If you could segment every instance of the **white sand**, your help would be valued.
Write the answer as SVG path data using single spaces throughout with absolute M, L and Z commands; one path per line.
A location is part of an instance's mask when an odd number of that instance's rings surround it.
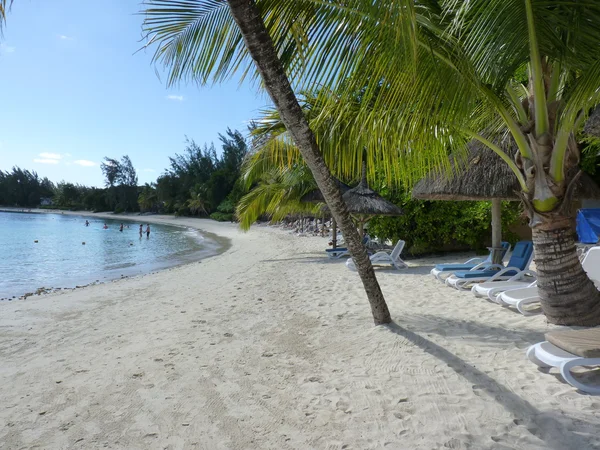
M 581 394 L 551 374 L 543 374 L 525 359 L 524 351 L 550 328 L 542 317 L 526 317 L 434 282 L 426 261 L 401 273 L 381 269 L 377 273 L 395 320 L 401 327 L 374 327 L 359 278 L 342 263 L 324 258 L 325 238 L 296 238 L 281 230 L 261 226 L 244 235 L 233 225 L 186 219 L 162 219 L 202 228 L 232 239 L 232 247 L 224 254 L 195 264 L 69 292 L 0 303 L 0 448 L 5 449 L 355 449 L 600 449 L 600 398 Z

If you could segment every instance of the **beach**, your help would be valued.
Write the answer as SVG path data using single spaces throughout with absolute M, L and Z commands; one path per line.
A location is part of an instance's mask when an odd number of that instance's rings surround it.
M 555 375 L 541 372 L 524 357 L 528 346 L 544 339 L 544 333 L 558 327 L 547 324 L 543 316 L 526 317 L 436 282 L 428 273 L 436 258 L 412 259 L 406 271 L 376 270 L 395 324 L 375 328 L 359 276 L 346 268 L 344 261 L 325 258 L 326 238 L 298 237 L 276 227 L 258 226 L 243 234 L 235 224 L 161 216 L 144 216 L 143 221 L 188 226 L 219 235 L 228 248 L 218 256 L 151 274 L 0 304 L 0 449 L 428 449 L 600 449 L 600 399 L 578 392 Z

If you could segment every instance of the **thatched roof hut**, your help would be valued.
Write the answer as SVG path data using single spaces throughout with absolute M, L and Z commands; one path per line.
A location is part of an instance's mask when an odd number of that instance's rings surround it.
M 448 177 L 445 173 L 433 172 L 422 179 L 414 186 L 412 193 L 413 198 L 431 200 L 486 200 L 495 199 L 516 201 L 520 199 L 518 193 L 521 189 L 516 177 L 509 167 L 499 156 L 477 140 L 468 144 L 469 151 L 463 165 L 461 160 L 455 160 L 451 162 L 453 177 Z M 586 174 L 581 174 L 574 196 L 579 199 L 600 199 L 600 187 Z M 500 147 L 512 158 L 517 150 L 510 140 L 506 140 Z
M 343 198 L 351 214 L 369 216 L 378 216 L 382 215 L 389 216 L 395 216 L 402 215 L 403 211 L 399 207 L 382 197 L 376 192 L 369 188 L 366 178 L 365 169 L 363 166 L 363 171 L 360 183 L 355 187 L 343 194 Z
M 492 200 L 492 246 L 494 250 L 494 262 L 498 263 L 502 261 L 499 255 L 501 236 L 501 200 L 520 200 L 518 193 L 521 189 L 517 178 L 501 157 L 478 141 L 473 141 L 468 144 L 469 151 L 465 161 L 457 160 L 451 161 L 452 178 L 442 173 L 431 173 L 419 181 L 415 186 L 412 192 L 413 198 L 431 200 Z M 582 174 L 579 179 L 574 193 L 576 198 L 584 198 L 591 199 L 600 198 L 600 189 L 592 179 L 586 174 Z M 508 139 L 499 144 L 503 151 L 512 158 L 517 150 L 512 140 Z

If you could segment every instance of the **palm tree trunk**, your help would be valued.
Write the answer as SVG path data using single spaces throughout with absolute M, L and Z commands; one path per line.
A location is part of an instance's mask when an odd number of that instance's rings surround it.
M 538 288 L 543 311 L 550 323 L 561 325 L 580 326 L 595 326 L 600 324 L 600 293 L 583 269 L 578 257 L 575 244 L 575 223 L 573 218 L 567 217 L 554 217 L 532 229 L 535 252 L 535 259 L 538 276 Z
M 266 89 L 280 114 L 282 120 L 297 146 L 312 174 L 343 234 L 364 286 L 371 308 L 375 324 L 384 324 L 392 322 L 389 311 L 365 248 L 348 212 L 340 191 L 333 179 L 325 163 L 313 133 L 292 89 L 261 16 L 253 0 L 227 0 L 233 17 L 239 27 L 247 48 L 256 65 Z

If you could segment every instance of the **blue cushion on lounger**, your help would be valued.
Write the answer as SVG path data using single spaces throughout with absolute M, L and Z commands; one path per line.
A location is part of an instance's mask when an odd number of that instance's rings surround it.
M 478 265 L 476 264 L 458 264 L 447 263 L 443 264 L 437 264 L 435 267 L 436 270 L 441 271 L 467 271 L 472 269 Z M 510 247 L 510 245 L 508 242 L 502 242 L 501 245 L 504 250 L 502 256 L 503 258 Z M 492 259 L 492 254 L 490 253 L 487 258 L 482 262 L 486 263 L 491 263 Z

